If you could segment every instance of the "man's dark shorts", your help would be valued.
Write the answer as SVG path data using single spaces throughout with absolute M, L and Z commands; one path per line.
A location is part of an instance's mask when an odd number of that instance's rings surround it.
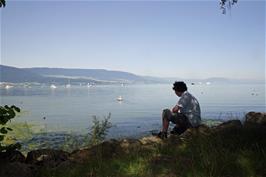
M 175 131 L 179 134 L 183 133 L 186 129 L 191 128 L 192 126 L 188 119 L 184 114 L 180 113 L 172 113 L 169 109 L 165 109 L 164 111 L 163 109 L 163 115 L 162 115 L 164 119 L 166 119 L 171 122 L 177 125 L 175 126 L 174 130 Z

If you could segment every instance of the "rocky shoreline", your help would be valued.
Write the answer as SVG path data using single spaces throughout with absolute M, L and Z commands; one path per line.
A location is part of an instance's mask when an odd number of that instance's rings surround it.
M 1 168 L 0 173 L 0 177 L 34 177 L 38 172 L 41 168 L 57 169 L 55 168 L 70 168 L 78 164 L 83 164 L 85 163 L 99 152 L 101 152 L 101 155 L 106 159 L 110 159 L 115 157 L 121 154 L 129 154 L 132 149 L 150 149 L 154 148 L 154 145 L 161 144 L 166 144 L 170 146 L 178 146 L 191 137 L 196 134 L 209 135 L 207 134 L 216 133 L 229 129 L 236 129 L 261 128 L 266 128 L 266 113 L 256 112 L 250 112 L 245 115 L 244 123 L 239 120 L 232 120 L 225 122 L 213 127 L 209 127 L 203 124 L 197 128 L 189 129 L 180 136 L 172 135 L 168 138 L 166 140 L 162 140 L 153 136 L 144 137 L 140 139 L 126 139 L 118 140 L 112 139 L 91 147 L 76 150 L 70 153 L 61 150 L 47 149 L 42 149 L 31 151 L 25 156 L 20 152 L 16 151 L 0 153 L 0 164 Z M 160 164 L 161 163 L 170 159 L 160 159 Z

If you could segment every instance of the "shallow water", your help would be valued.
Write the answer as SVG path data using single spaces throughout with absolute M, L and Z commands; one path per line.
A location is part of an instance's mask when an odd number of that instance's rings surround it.
M 110 130 L 109 136 L 114 137 L 139 135 L 155 129 L 159 129 L 161 125 L 161 111 L 165 108 L 170 108 L 176 104 L 178 97 L 173 93 L 171 84 L 155 84 L 151 85 L 127 85 L 123 86 L 117 85 L 97 85 L 89 88 L 86 86 L 71 86 L 71 88 L 65 88 L 65 86 L 59 86 L 55 89 L 52 89 L 48 86 L 32 86 L 31 88 L 19 87 L 15 87 L 8 89 L 0 88 L 1 100 L 1 105 L 9 104 L 13 104 L 21 108 L 22 112 L 19 117 L 14 121 L 25 121 L 37 125 L 45 125 L 47 131 L 59 131 L 88 132 L 88 127 L 90 127 L 92 122 L 92 117 L 95 115 L 101 119 L 111 113 L 111 121 L 113 126 Z M 265 111 L 265 85 L 259 84 L 255 85 L 239 84 L 232 85 L 218 84 L 207 85 L 203 84 L 201 85 L 189 85 L 189 90 L 200 102 L 203 119 L 222 119 L 243 118 L 244 114 L 250 111 Z M 117 96 L 123 96 L 123 101 L 116 101 Z

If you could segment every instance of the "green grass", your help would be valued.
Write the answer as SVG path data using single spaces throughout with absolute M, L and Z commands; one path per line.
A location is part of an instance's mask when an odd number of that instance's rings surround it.
M 168 140 L 163 144 L 155 144 L 150 148 L 142 146 L 132 149 L 128 152 L 121 152 L 114 155 L 111 154 L 107 156 L 100 147 L 96 152 L 86 163 L 80 164 L 63 165 L 57 168 L 50 168 L 42 167 L 35 176 L 44 177 L 106 177 L 169 177 L 173 176 L 182 177 L 262 177 L 266 176 L 266 128 L 248 127 L 250 128 L 232 129 L 226 129 L 206 135 L 199 134 L 193 135 L 191 138 L 177 144 Z M 25 141 L 31 139 L 35 133 L 40 131 L 38 127 L 25 123 L 11 123 L 10 126 L 13 130 L 5 139 L 4 143 L 11 144 L 17 141 Z M 69 137 L 63 145 L 61 149 L 68 150 L 72 150 L 81 146 L 74 135 Z M 36 144 L 28 144 L 27 149 L 36 149 Z M 88 137 L 85 137 L 84 142 L 89 142 Z
M 15 123 L 11 122 L 9 125 L 9 127 L 13 129 L 13 130 L 9 132 L 6 136 L 6 137 L 3 143 L 7 144 L 11 144 L 16 142 L 19 141 L 24 141 L 29 139 L 32 138 L 33 134 L 33 125 L 31 125 L 25 122 L 26 123 L 19 122 Z
M 264 137 L 266 133 L 265 129 L 247 128 L 243 129 L 226 130 L 208 135 L 195 135 L 189 140 L 178 145 L 171 144 L 168 143 L 155 145 L 154 148 L 149 149 L 143 148 L 132 150 L 128 153 L 121 153 L 111 158 L 109 157 L 104 157 L 100 150 L 86 163 L 82 165 L 71 165 L 71 168 L 43 169 L 41 171 L 37 176 L 43 177 L 45 176 L 64 177 L 86 177 L 93 176 L 106 177 L 110 176 L 115 177 L 160 177 L 164 176 L 199 177 L 261 177 L 266 176 L 266 138 Z

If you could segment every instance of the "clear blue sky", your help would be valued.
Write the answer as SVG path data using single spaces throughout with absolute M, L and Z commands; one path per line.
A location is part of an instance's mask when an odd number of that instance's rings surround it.
M 49 67 L 72 68 L 93 68 L 126 71 L 141 75 L 168 77 L 195 78 L 222 77 L 232 78 L 265 79 L 265 1 L 239 1 L 237 5 L 232 8 L 231 12 L 223 15 L 220 10 L 218 1 L 139 1 L 121 2 L 107 1 L 103 2 L 91 1 L 36 1 L 13 1 L 9 0 L 5 8 L 0 9 L 1 13 L 1 64 L 18 67 Z

